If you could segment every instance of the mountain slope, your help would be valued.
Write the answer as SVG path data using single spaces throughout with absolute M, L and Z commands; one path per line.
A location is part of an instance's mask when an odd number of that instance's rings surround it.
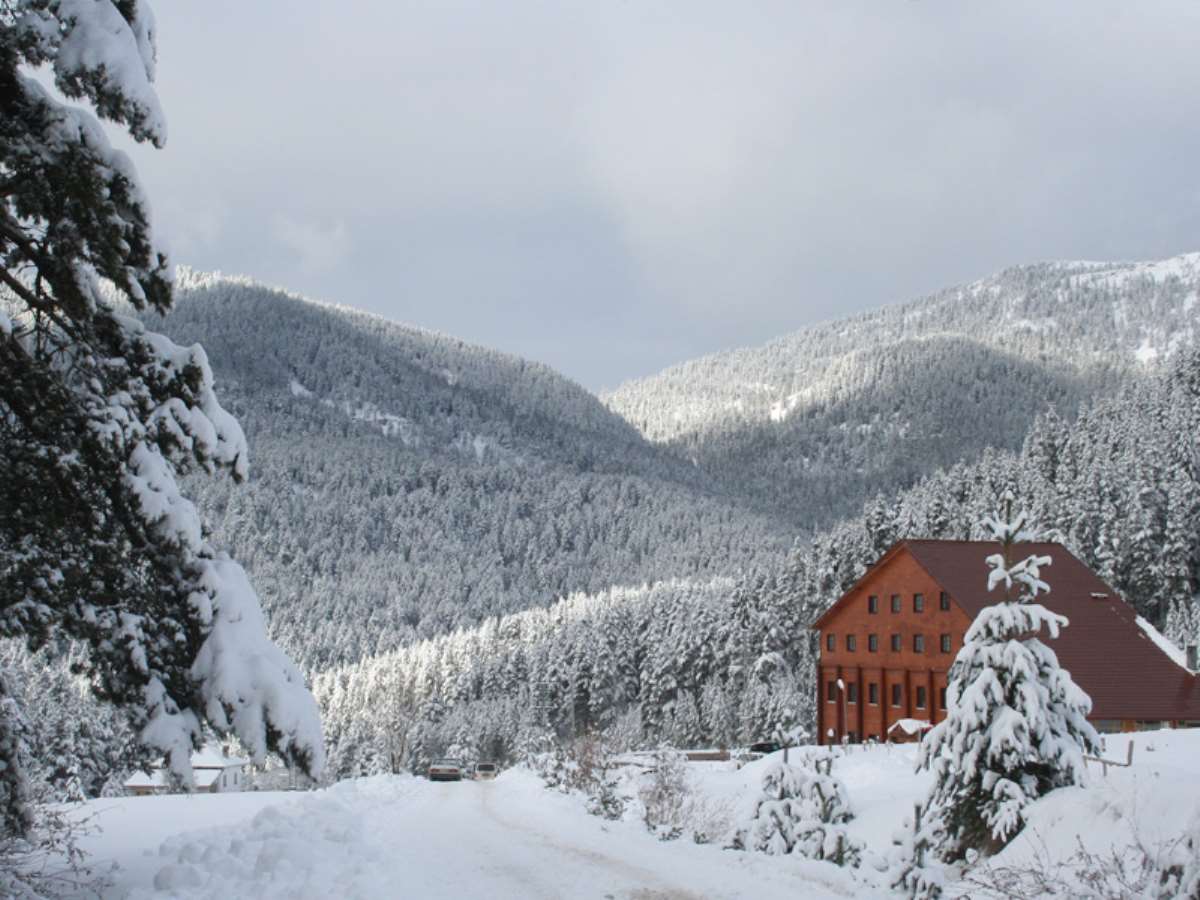
M 987 446 L 1015 449 L 1037 413 L 1050 404 L 1067 417 L 1087 398 L 1106 393 L 1196 340 L 1200 253 L 1154 263 L 1050 263 L 1020 267 L 907 304 L 818 325 L 758 347 L 717 354 L 678 365 L 650 378 L 627 383 L 604 398 L 607 405 L 633 423 L 645 436 L 688 457 L 716 484 L 744 486 L 750 501 L 808 530 L 852 512 L 869 495 L 905 486 L 919 476 L 957 460 L 973 458 Z
M 490 616 L 547 604 L 560 595 L 675 577 L 722 574 L 778 556 L 790 541 L 790 529 L 706 489 L 696 468 L 649 442 L 589 393 L 546 367 L 353 311 L 317 304 L 241 280 L 183 273 L 175 309 L 161 326 L 178 341 L 200 341 L 212 360 L 223 402 L 242 422 L 251 446 L 250 482 L 240 487 L 223 480 L 197 479 L 188 488 L 202 505 L 220 543 L 247 565 L 262 596 L 274 637 L 312 671 L 478 622 Z

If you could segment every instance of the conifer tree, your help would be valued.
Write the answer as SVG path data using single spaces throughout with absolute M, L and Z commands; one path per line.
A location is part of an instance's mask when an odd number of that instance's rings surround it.
M 969 849 L 992 853 L 1005 845 L 1024 825 L 1023 811 L 1028 803 L 1054 789 L 1079 782 L 1083 776 L 1083 752 L 1097 752 L 1100 739 L 1087 719 L 1092 704 L 1040 638 L 1043 633 L 1054 639 L 1068 621 L 1035 601 L 1050 590 L 1040 571 L 1051 563 L 1050 557 L 1031 555 L 1018 561 L 1021 543 L 1037 539 L 1037 529 L 1024 512 L 1013 514 L 1013 494 L 1006 492 L 1001 513 L 983 522 L 999 544 L 999 552 L 987 557 L 989 591 L 1003 589 L 1001 601 L 977 614 L 949 673 L 947 718 L 933 728 L 922 742 L 919 765 L 934 772 L 936 778 L 924 810 L 940 839 L 939 854 L 946 860 L 961 859 Z
M 205 721 L 221 733 L 235 733 L 257 758 L 274 749 L 314 774 L 323 766 L 323 751 L 318 712 L 297 668 L 267 638 L 259 603 L 242 568 L 211 545 L 196 509 L 176 485 L 176 474 L 224 471 L 240 481 L 247 476 L 246 442 L 238 423 L 217 402 L 207 358 L 199 346 L 184 348 L 146 328 L 135 313 L 167 311 L 172 301 L 172 271 L 152 232 L 149 206 L 128 157 L 113 148 L 93 112 L 58 100 L 33 74 L 44 68 L 64 96 L 87 106 L 140 141 L 162 147 L 167 128 L 153 85 L 156 61 L 154 21 L 145 0 L 23 0 L 0 3 L 0 466 L 0 635 L 22 638 L 35 647 L 66 636 L 87 646 L 86 669 L 100 696 L 127 709 L 141 742 L 164 756 L 178 777 L 190 781 L 190 756 Z M 14 712 L 0 715 L 0 808 L 9 835 L 27 830 Z

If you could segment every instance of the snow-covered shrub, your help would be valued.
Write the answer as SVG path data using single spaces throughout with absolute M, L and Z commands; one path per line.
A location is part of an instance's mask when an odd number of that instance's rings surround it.
M 1170 898 L 1186 898 L 1186 900 L 1200 900 L 1200 813 L 1192 819 L 1187 831 L 1178 842 L 1166 852 L 1157 872 L 1157 897 L 1163 900 Z
M 862 860 L 863 846 L 848 835 L 844 825 L 853 818 L 845 785 L 832 774 L 833 756 L 824 753 L 808 758 L 809 768 L 774 761 L 764 774 L 762 793 L 748 822 L 736 831 L 730 844 L 731 848 L 750 850 L 776 855 L 795 853 L 816 860 L 826 860 L 842 866 L 858 867 Z
M 735 832 L 730 844 L 733 849 L 758 851 L 774 855 L 784 855 L 792 852 L 796 844 L 796 827 L 800 817 L 799 802 L 808 779 L 807 773 L 798 767 L 778 761 L 771 764 L 764 773 L 761 796 L 757 801 L 749 821 Z
M 914 816 L 905 820 L 904 829 L 892 839 L 896 847 L 890 857 L 890 865 L 887 877 L 889 886 L 898 893 L 913 900 L 935 900 L 941 896 L 944 877 L 942 869 L 934 859 L 933 848 L 938 843 L 929 826 L 924 824 L 922 811 L 919 805 L 914 808 Z
M 567 745 L 569 765 L 565 771 L 568 789 L 581 791 L 588 796 L 587 808 L 590 813 L 609 819 L 619 819 L 624 812 L 625 799 L 618 791 L 619 783 L 614 753 L 605 736 L 589 732 Z
M 729 801 L 708 797 L 696 792 L 689 792 L 684 804 L 683 815 L 684 829 L 696 844 L 707 844 L 724 838 L 729 832 L 733 818 L 733 804 Z
M 652 769 L 638 793 L 643 808 L 643 820 L 649 830 L 664 840 L 675 840 L 684 832 L 687 822 L 687 802 L 690 791 L 686 769 L 686 756 L 668 748 L 661 748 L 654 753 Z
M 1050 592 L 1039 572 L 1051 559 L 1034 555 L 1016 562 L 1017 544 L 1037 539 L 1036 528 L 1025 513 L 1012 514 L 1012 492 L 1005 493 L 1003 513 L 984 522 L 999 543 L 1001 552 L 988 557 L 988 591 L 1003 586 L 1004 599 L 978 613 L 951 668 L 947 692 L 948 717 L 933 728 L 922 743 L 919 766 L 934 771 L 936 780 L 924 809 L 941 840 L 937 851 L 944 861 L 961 859 L 972 849 L 985 853 L 998 852 L 1024 825 L 1023 811 L 1030 802 L 1056 788 L 1080 782 L 1084 778 L 1083 751 L 1098 753 L 1099 737 L 1087 719 L 1092 701 L 1059 666 L 1056 655 L 1038 638 L 1044 630 L 1053 639 L 1068 622 L 1035 601 L 1039 594 Z

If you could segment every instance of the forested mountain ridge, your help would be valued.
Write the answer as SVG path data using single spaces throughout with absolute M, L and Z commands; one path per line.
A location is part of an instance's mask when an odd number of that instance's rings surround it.
M 247 433 L 251 453 L 248 484 L 204 478 L 188 483 L 221 545 L 246 565 L 263 600 L 273 635 L 311 672 L 512 612 L 542 606 L 570 593 L 679 577 L 710 577 L 771 562 L 791 543 L 790 529 L 708 489 L 692 465 L 648 441 L 581 387 L 537 364 L 354 311 L 314 303 L 240 279 L 182 273 L 175 309 L 158 326 L 179 342 L 201 342 L 211 360 L 225 406 L 237 415 Z
M 603 399 L 648 437 L 693 460 L 715 484 L 740 484 L 758 506 L 790 519 L 801 531 L 820 527 L 849 514 L 871 495 L 905 486 L 937 468 L 977 456 L 987 447 L 1017 449 L 1037 413 L 1050 406 L 1069 418 L 1083 402 L 1153 368 L 1179 348 L 1195 343 L 1200 252 L 1153 263 L 1047 263 L 1018 267 L 920 300 L 806 328 L 762 346 L 715 354 L 675 366 L 655 376 L 622 385 Z

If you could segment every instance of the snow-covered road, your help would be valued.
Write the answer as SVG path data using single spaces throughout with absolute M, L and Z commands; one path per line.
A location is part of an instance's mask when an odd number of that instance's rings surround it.
M 570 898 L 653 900 L 848 896 L 842 874 L 832 866 L 760 857 L 680 841 L 660 843 L 634 822 L 608 823 L 584 813 L 577 799 L 549 792 L 527 771 L 509 771 L 493 783 L 432 783 L 408 777 L 383 777 L 355 780 L 315 793 L 139 798 L 95 802 L 104 833 L 90 840 L 97 857 L 120 865 L 106 897 L 262 898 L 486 898 L 490 900 Z

